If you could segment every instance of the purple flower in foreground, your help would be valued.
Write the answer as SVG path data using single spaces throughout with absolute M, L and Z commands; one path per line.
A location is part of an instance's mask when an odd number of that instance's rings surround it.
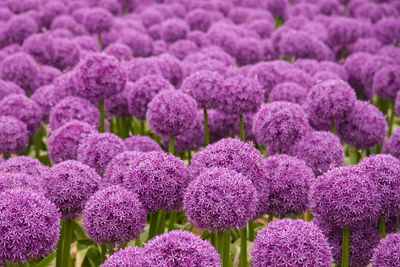
M 17 188 L 22 188 L 29 189 L 35 192 L 44 194 L 44 191 L 42 185 L 42 177 L 38 176 L 32 176 L 25 173 L 15 172 L 11 172 L 7 173 L 0 173 L 0 192 L 10 189 Z
M 123 249 L 112 255 L 107 257 L 107 260 L 100 266 L 103 267 L 115 267 L 120 266 L 139 267 L 143 267 L 143 260 L 144 254 L 143 256 L 144 249 L 139 247 L 128 247 L 124 249 Z
M 379 244 L 374 251 L 372 259 L 372 267 L 387 266 L 398 266 L 400 263 L 400 233 L 395 234 L 389 234 L 386 238 L 382 239 Z
M 282 82 L 284 83 L 280 83 L 273 88 L 270 93 L 268 98 L 268 102 L 285 101 L 294 103 L 299 105 L 303 104 L 306 98 L 308 91 L 309 90 L 300 85 L 296 83 L 292 82 Z
M 28 147 L 28 143 L 29 139 L 28 132 L 26 124 L 16 118 L 9 116 L 0 116 L 0 154 L 6 155 L 17 154 L 21 153 Z

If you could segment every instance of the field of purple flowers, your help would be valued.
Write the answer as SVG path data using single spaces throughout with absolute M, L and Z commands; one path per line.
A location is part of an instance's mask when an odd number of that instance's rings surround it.
M 247 267 L 315 267 L 348 266 L 400 267 L 400 61 L 400 0 L 0 0 L 0 267 L 22 266 L 39 267 Z

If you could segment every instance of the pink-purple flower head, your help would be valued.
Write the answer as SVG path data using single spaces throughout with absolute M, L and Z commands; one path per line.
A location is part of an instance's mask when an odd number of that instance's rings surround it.
M 169 81 L 173 85 L 177 87 L 179 87 L 182 81 L 183 77 L 183 68 L 181 62 L 175 57 L 167 53 L 168 54 L 163 54 L 158 57 L 157 58 L 157 63 L 161 72 L 162 76 Z
M 180 39 L 185 39 L 187 34 L 190 31 L 189 26 L 186 21 L 178 18 L 173 18 L 166 20 L 162 23 L 162 27 L 161 31 L 162 39 L 166 41 L 167 42 L 172 43 Z
M 119 251 L 116 253 L 112 255 L 107 257 L 106 261 L 100 266 L 102 267 L 111 267 L 122 266 L 139 267 L 143 267 L 144 250 L 143 248 L 132 246 L 134 247 L 128 247 Z
M 371 260 L 373 267 L 386 266 L 398 266 L 400 263 L 400 233 L 397 233 L 389 235 L 385 238 L 380 241 L 379 245 L 375 248 L 373 256 Z
M 184 40 L 179 40 L 169 46 L 168 51 L 171 54 L 180 60 L 183 60 L 189 55 L 199 51 L 199 48 L 196 43 L 186 39 L 182 39 Z
M 39 259 L 46 256 L 52 251 L 54 251 L 59 237 L 60 221 L 60 215 L 55 205 L 48 200 L 43 195 L 28 189 L 18 188 L 14 189 L 10 189 L 0 193 L 0 227 L 0 233 L 2 242 L 0 244 L 0 262 L 5 263 L 26 263 L 34 259 Z
M 375 54 L 382 48 L 383 44 L 375 38 L 360 38 L 353 44 L 346 47 L 348 53 L 351 54 L 359 52 L 363 52 L 368 53 Z
M 387 122 L 384 116 L 380 110 L 368 102 L 357 100 L 353 107 L 353 111 L 347 119 L 337 124 L 337 135 L 340 137 L 341 141 L 359 149 L 371 149 L 373 146 L 381 144 L 386 136 L 387 127 Z
M 361 52 L 356 53 L 352 54 L 346 58 L 344 65 L 344 67 L 347 72 L 349 77 L 348 81 L 351 86 L 355 89 L 357 93 L 361 94 L 365 99 L 371 98 L 372 96 L 371 90 L 366 90 L 362 81 L 362 69 L 365 63 L 371 56 L 372 55 L 367 53 Z
M 23 90 L 16 84 L 12 82 L 8 81 L 0 80 L 0 100 L 1 100 L 5 97 L 11 94 L 24 94 L 24 90 Z
M 77 152 L 80 142 L 90 134 L 97 132 L 94 126 L 85 122 L 73 120 L 73 121 L 68 122 L 54 131 L 51 135 L 48 140 L 48 153 L 51 163 L 56 164 L 68 160 L 77 160 Z
M 22 49 L 25 53 L 29 54 L 34 57 L 34 58 L 38 63 L 50 65 L 53 64 L 56 57 L 56 50 L 55 46 L 54 37 L 47 33 L 39 33 L 37 34 L 32 34 L 25 40 L 23 44 Z
M 87 31 L 93 34 L 101 34 L 102 32 L 106 32 L 110 30 L 112 26 L 113 22 L 113 16 L 110 12 L 103 8 L 92 8 L 87 11 L 85 15 L 83 20 L 83 24 Z
M 72 16 L 68 15 L 61 15 L 57 17 L 52 21 L 50 29 L 52 30 L 61 29 L 66 29 L 68 30 L 76 36 L 81 35 L 87 34 L 87 32 L 83 26 L 77 22 L 76 21 Z
M 138 238 L 140 234 L 144 229 L 146 222 L 146 212 L 135 193 L 120 186 L 113 186 L 96 192 L 86 204 L 83 213 L 83 219 L 82 221 L 85 232 L 95 243 L 105 244 L 111 247 L 115 246 L 117 244 L 122 244 L 127 243 L 131 240 Z
M 360 36 L 359 23 L 354 19 L 342 17 L 336 17 L 330 24 L 328 28 L 328 35 L 329 43 L 336 46 L 343 46 L 354 43 Z
M 332 254 L 327 239 L 319 228 L 311 222 L 306 222 L 302 220 L 283 219 L 269 224 L 264 228 L 258 232 L 251 251 L 252 258 L 252 267 L 273 266 L 280 267 L 287 266 L 291 267 L 300 266 L 331 266 L 332 260 Z
M 194 9 L 187 13 L 185 19 L 190 27 L 192 31 L 195 30 L 199 30 L 204 32 L 208 32 L 207 31 L 212 24 L 213 23 L 213 19 L 212 14 L 208 11 L 204 9 Z
M 107 46 L 107 48 L 103 52 L 107 54 L 116 57 L 118 60 L 123 61 L 128 61 L 132 59 L 132 54 L 133 54 L 131 49 L 128 45 L 121 43 L 114 43 Z
M 385 44 L 390 44 L 396 46 L 400 43 L 400 19 L 398 18 L 385 18 L 374 24 L 373 29 L 373 33 L 374 37 L 380 41 Z
M 4 173 L 0 173 L 0 192 L 2 192 L 9 189 L 18 188 L 22 188 L 29 189 L 35 192 L 44 194 L 45 193 L 43 189 L 42 182 L 42 177 L 38 176 L 32 176 L 25 173 L 19 172 L 6 172 Z
M 373 80 L 372 89 L 378 96 L 385 99 L 394 100 L 398 91 L 400 90 L 400 65 L 387 65 L 382 68 L 376 72 L 375 72 Z
M 29 135 L 26 124 L 20 120 L 14 117 L 8 116 L 0 116 L 0 154 L 6 155 L 17 154 L 21 153 L 28 147 Z
M 82 35 L 77 37 L 76 37 L 72 40 L 76 43 L 77 43 L 81 50 L 83 50 L 84 53 L 93 52 L 99 52 L 100 50 L 100 46 L 98 40 L 92 36 L 86 35 Z
M 51 109 L 59 102 L 64 98 L 67 96 L 67 92 L 60 87 L 49 84 L 50 85 L 45 85 L 37 88 L 34 93 L 31 97 L 31 100 L 35 101 L 40 107 L 42 112 L 42 118 L 43 122 L 49 122 L 49 114 Z
M 270 93 L 268 98 L 268 102 L 285 101 L 302 105 L 305 101 L 308 91 L 307 89 L 300 85 L 296 83 L 292 82 L 282 82 L 284 83 L 280 83 L 273 88 Z
M 159 65 L 156 59 L 151 57 L 149 58 L 136 58 L 129 61 L 124 64 L 127 73 L 128 81 L 135 82 L 141 78 L 148 75 L 156 75 L 163 76 Z
M 37 88 L 38 88 L 45 85 L 49 85 L 58 77 L 62 75 L 62 72 L 56 68 L 51 66 L 41 66 L 37 75 L 35 82 L 33 83 L 33 87 L 36 93 Z
M 130 165 L 128 170 L 124 173 L 123 186 L 137 193 L 141 202 L 149 213 L 157 211 L 162 209 L 166 211 L 176 211 L 180 210 L 182 206 L 183 196 L 185 190 L 191 180 L 188 170 L 183 161 L 178 158 L 164 152 L 148 152 L 141 155 L 140 161 Z
M 155 237 L 145 244 L 143 255 L 145 262 L 142 266 L 148 267 L 177 266 L 221 267 L 220 257 L 214 247 L 207 241 L 202 240 L 201 238 L 188 231 L 176 230 Z
M 261 42 L 259 39 L 251 37 L 246 37 L 244 38 L 240 38 L 236 43 L 234 54 L 237 64 L 242 65 L 240 66 L 254 64 L 262 60 L 263 56 L 263 51 Z
M 341 228 L 358 227 L 369 223 L 378 219 L 379 214 L 381 210 L 380 203 L 380 194 L 377 185 L 359 172 L 356 166 L 346 166 L 333 169 L 318 177 L 312 185 L 310 195 L 310 206 L 314 215 L 327 219 L 331 224 Z
M 148 105 L 146 117 L 151 128 L 157 135 L 164 136 L 175 136 L 180 134 L 189 129 L 192 125 L 197 114 L 197 103 L 192 97 L 187 94 L 174 90 L 163 90 L 154 97 Z
M 297 59 L 293 64 L 296 68 L 300 69 L 311 75 L 314 75 L 319 69 L 319 63 L 317 60 L 313 59 Z
M 72 40 L 65 38 L 56 38 L 54 39 L 56 51 L 56 57 L 52 65 L 57 68 L 63 71 L 72 69 L 73 67 L 79 63 L 80 57 L 83 55 L 80 51 L 79 45 L 73 40 Z
M 38 25 L 34 19 L 25 14 L 15 15 L 7 21 L 4 26 L 4 34 L 9 44 L 13 43 L 22 44 L 26 38 L 32 34 L 36 33 L 39 29 Z
M 77 160 L 95 169 L 99 174 L 103 173 L 107 165 L 111 160 L 115 156 L 125 150 L 124 142 L 117 136 L 113 134 L 109 133 L 93 133 L 84 138 L 79 145 L 77 153 Z
M 124 140 L 124 143 L 127 151 L 138 151 L 143 152 L 158 151 L 162 151 L 162 149 L 156 141 L 147 136 L 143 136 L 135 135 L 137 136 L 132 136 Z
M 30 157 L 26 156 L 16 156 L 18 157 L 13 157 L 8 159 L 8 160 L 1 163 L 0 164 L 0 173 L 11 173 L 18 172 L 25 173 L 34 177 L 42 177 L 42 178 L 49 175 L 49 169 L 41 164 L 41 163 L 38 159 L 34 159 Z
M 120 38 L 119 37 L 120 42 L 126 44 L 132 51 L 133 58 L 134 57 L 147 57 L 151 55 L 153 51 L 153 41 L 150 36 L 147 35 L 137 30 L 125 29 L 126 30 L 122 30 L 122 32 Z
M 62 14 L 66 14 L 68 12 L 67 7 L 62 1 L 52 1 L 44 4 L 40 13 L 41 15 L 41 22 L 43 27 L 49 28 L 50 26 L 52 21 L 57 17 Z
M 254 218 L 258 200 L 256 190 L 249 179 L 242 174 L 230 169 L 215 167 L 217 168 L 210 168 L 205 170 L 191 182 L 186 190 L 184 197 L 184 210 L 189 220 L 196 228 L 203 229 L 213 232 L 223 232 L 232 229 L 237 229 L 245 227 L 248 222 Z

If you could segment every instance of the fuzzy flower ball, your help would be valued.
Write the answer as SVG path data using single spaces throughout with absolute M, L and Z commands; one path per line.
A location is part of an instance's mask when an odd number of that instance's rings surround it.
M 127 151 L 139 151 L 143 152 L 158 151 L 162 151 L 162 149 L 156 141 L 147 136 L 142 136 L 136 135 L 138 136 L 132 136 L 124 140 L 124 143 Z
M 134 82 L 135 83 L 128 82 L 126 86 L 127 94 L 128 106 L 129 112 L 139 120 L 145 120 L 148 105 L 153 98 L 160 92 L 164 90 L 169 90 L 173 88 L 169 81 L 165 79 L 160 75 L 147 75 Z
M 260 217 L 266 213 L 268 208 L 269 184 L 267 177 L 265 175 L 265 168 L 264 156 L 250 144 L 234 139 L 223 139 L 213 144 L 208 146 L 204 149 L 193 156 L 190 167 L 191 177 L 195 178 L 208 169 L 214 167 L 221 167 L 236 171 L 237 172 L 242 174 L 251 180 L 257 191 L 257 196 L 258 202 L 256 212 L 256 218 Z
M 56 164 L 68 160 L 76 160 L 78 147 L 81 141 L 89 135 L 96 132 L 96 130 L 93 125 L 80 121 L 71 121 L 66 123 L 52 133 L 48 140 L 48 152 L 50 160 L 52 164 Z
M 386 136 L 387 127 L 387 123 L 385 118 L 381 111 L 370 103 L 363 101 L 356 101 L 352 112 L 348 118 L 337 125 L 337 135 L 340 137 L 341 141 L 359 149 L 369 149 L 376 145 L 381 144 Z
M 0 81 L 0 100 L 7 96 L 7 95 L 14 94 L 24 94 L 24 92 L 19 86 L 12 82 L 1 80 Z
M 363 83 L 362 78 L 362 70 L 365 63 L 371 56 L 370 54 L 361 52 L 356 53 L 352 54 L 346 58 L 344 65 L 344 67 L 348 74 L 348 81 L 351 86 L 359 93 L 365 98 L 368 99 L 372 97 L 372 93 L 370 91 L 372 90 L 366 90 Z
M 96 172 L 95 170 L 86 165 L 74 160 L 68 160 L 57 164 L 50 168 L 50 175 L 43 178 L 43 187 L 46 192 L 46 197 L 54 203 L 62 213 L 62 219 L 66 220 L 70 219 L 74 219 L 81 214 L 88 199 L 98 190 L 101 178 Z
M 122 43 L 114 43 L 107 46 L 107 47 L 104 51 L 105 54 L 111 55 L 117 58 L 118 60 L 123 61 L 128 61 L 132 59 L 132 54 L 133 54 L 131 49 L 129 46 Z
M 83 212 L 83 216 L 82 223 L 86 234 L 96 243 L 105 244 L 112 247 L 118 244 L 128 243 L 130 240 L 138 238 L 140 234 L 144 229 L 146 222 L 146 212 L 139 200 L 136 194 L 129 190 L 118 186 L 113 186 L 97 192 L 88 201 Z
M 103 8 L 91 8 L 93 9 L 88 9 L 85 14 L 83 21 L 83 25 L 86 29 L 89 32 L 93 34 L 100 34 L 100 33 L 109 31 L 112 26 L 113 22 L 113 16 L 110 12 Z
M 258 232 L 251 251 L 252 258 L 252 266 L 256 267 L 271 266 L 281 267 L 310 266 L 316 267 L 323 266 L 331 266 L 332 256 L 328 242 L 326 238 L 319 228 L 315 224 L 301 220 L 284 219 L 271 223 Z
M 29 16 L 25 14 L 17 15 L 10 18 L 6 23 L 2 23 L 4 26 L 4 35 L 6 39 L 9 44 L 16 43 L 20 45 L 23 43 L 26 38 L 35 33 L 38 32 L 39 28 L 35 20 Z
M 337 136 L 329 132 L 321 131 L 310 131 L 301 139 L 293 145 L 290 149 L 290 154 L 300 159 L 304 160 L 307 164 L 313 171 L 316 176 L 318 176 L 329 170 L 340 166 L 344 164 L 345 155 L 342 144 Z
M 400 65 L 389 65 L 385 66 L 376 72 L 374 75 L 372 87 L 374 92 L 380 97 L 385 99 L 394 100 L 398 91 L 400 90 Z
M 395 157 L 399 159 L 400 159 L 400 128 L 397 128 L 395 132 L 389 137 L 383 145 L 382 148 L 382 153 L 385 154 L 390 154 Z
M 196 228 L 203 229 L 213 232 L 223 232 L 232 229 L 239 229 L 245 227 L 248 222 L 253 219 L 257 205 L 257 193 L 250 179 L 235 171 L 224 168 L 210 168 L 201 173 L 195 180 L 191 182 L 186 190 L 184 197 L 184 210 L 189 220 Z
M 186 21 L 178 18 L 172 18 L 165 20 L 161 25 L 161 35 L 162 39 L 169 43 L 172 43 L 180 39 L 185 39 L 187 34 L 190 30 L 189 26 Z
M 28 143 L 29 139 L 27 127 L 25 123 L 14 117 L 8 116 L 0 116 L 0 154 L 6 155 L 17 154 L 21 153 L 23 151 L 28 147 Z
M 104 54 L 92 54 L 77 66 L 76 72 L 77 86 L 78 84 L 77 92 L 78 96 L 85 98 L 94 103 L 97 103 L 107 98 L 120 92 L 125 88 L 126 76 L 125 70 L 120 63 L 115 57 Z
M 124 142 L 117 136 L 113 134 L 109 133 L 94 133 L 89 135 L 84 139 L 80 142 L 77 152 L 77 160 L 95 169 L 99 174 L 103 173 L 107 165 L 113 157 L 125 150 Z
M 145 244 L 145 247 L 143 253 L 145 261 L 144 266 L 148 267 L 152 266 L 156 267 L 169 266 L 196 266 L 219 267 L 221 266 L 220 258 L 219 255 L 213 246 L 208 242 L 203 240 L 199 237 L 190 232 L 181 230 L 176 230 L 155 237 Z
M 241 75 L 239 75 L 227 79 L 224 81 L 223 86 L 219 92 L 218 97 L 219 99 L 217 109 L 225 113 L 230 114 L 236 114 L 255 113 L 260 107 L 262 103 L 264 98 L 264 94 L 262 89 L 260 85 L 257 80 L 248 78 Z
M 9 172 L 11 173 L 0 173 L 0 192 L 10 189 L 15 188 L 20 188 L 20 187 L 32 190 L 35 192 L 44 194 L 44 191 L 42 185 L 42 177 L 36 176 L 32 176 L 25 173 L 13 172 Z
M 400 266 L 400 233 L 395 234 L 390 234 L 385 238 L 381 240 L 379 244 L 376 248 L 373 255 L 372 260 L 372 267 L 387 266 Z
M 35 102 L 24 95 L 20 94 L 13 94 L 3 98 L 0 102 L 0 116 L 11 116 L 16 118 L 25 123 L 30 136 L 35 135 L 36 131 L 40 129 L 42 120 L 42 112 L 40 107 Z
M 38 159 L 34 159 L 30 157 L 26 156 L 16 156 L 18 157 L 13 157 L 8 159 L 8 160 L 1 163 L 0 164 L 0 173 L 5 172 L 5 173 L 14 172 L 18 172 L 25 173 L 32 176 L 37 177 L 44 177 L 49 175 L 49 169 L 41 164 L 41 163 Z
M 157 135 L 164 136 L 175 136 L 189 129 L 195 120 L 197 113 L 197 103 L 192 97 L 187 94 L 174 90 L 163 90 L 154 97 L 148 105 L 148 109 L 146 115 L 146 117 L 151 128 Z
M 147 152 L 140 156 L 140 161 L 130 165 L 128 170 L 124 173 L 123 184 L 124 187 L 133 191 L 138 194 L 139 199 L 149 213 L 157 211 L 162 209 L 166 211 L 177 211 L 182 207 L 183 193 L 191 179 L 186 166 L 183 161 L 178 158 L 164 152 Z
M 100 266 L 103 267 L 115 267 L 120 266 L 139 267 L 143 267 L 143 260 L 144 254 L 143 256 L 144 249 L 139 247 L 128 247 L 112 255 L 107 257 L 107 260 Z
M 274 145 L 283 148 L 291 146 L 298 140 L 303 137 L 306 132 L 309 128 L 307 117 L 303 109 L 298 105 L 293 103 L 282 101 L 278 101 L 267 104 L 258 111 L 254 117 L 253 126 L 252 130 L 258 143 L 266 146 Z
M 341 228 L 358 227 L 369 223 L 378 219 L 379 214 L 381 210 L 380 203 L 380 194 L 377 185 L 369 179 L 365 179 L 365 176 L 359 173 L 357 167 L 353 166 L 346 166 L 333 169 L 325 173 L 316 179 L 311 187 L 310 198 L 310 206 L 313 214 L 322 218 L 327 218 L 331 224 Z
M 87 100 L 79 97 L 70 96 L 65 98 L 52 108 L 50 112 L 49 120 L 49 124 L 52 130 L 56 130 L 67 123 L 73 120 L 78 120 L 92 125 L 97 128 L 99 127 L 99 123 L 100 115 L 98 109 L 91 103 Z
M 360 28 L 358 20 L 342 17 L 338 17 L 329 24 L 328 31 L 328 35 L 329 43 L 333 44 L 337 46 L 342 46 L 354 43 L 360 36 Z
M 1 237 L 0 248 L 0 262 L 17 263 L 26 263 L 33 259 L 38 259 L 43 257 L 55 249 L 59 237 L 60 221 L 60 215 L 55 205 L 42 195 L 27 189 L 18 188 L 5 191 L 0 194 L 0 233 Z
M 304 103 L 307 96 L 308 90 L 302 86 L 296 83 L 292 82 L 284 82 L 275 86 L 271 91 L 268 98 L 268 102 L 285 101 L 298 104 L 301 105 Z

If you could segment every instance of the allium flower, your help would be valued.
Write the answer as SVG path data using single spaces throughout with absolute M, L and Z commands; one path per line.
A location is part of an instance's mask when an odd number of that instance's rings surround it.
M 341 65 L 337 63 L 330 61 L 321 61 L 319 65 L 319 71 L 329 71 L 334 73 L 338 75 L 341 79 L 346 81 L 348 79 L 348 75 L 345 68 Z
M 294 17 L 304 17 L 308 19 L 308 20 L 312 20 L 316 15 L 320 13 L 318 6 L 314 4 L 306 2 L 302 2 L 300 1 L 296 3 L 294 2 L 293 1 L 293 5 L 288 8 L 288 16 L 289 18 Z
M 374 37 L 380 41 L 385 44 L 397 45 L 400 44 L 400 20 L 398 17 L 397 19 L 391 18 L 385 18 L 374 24 L 373 29 L 373 33 Z
M 59 237 L 60 219 L 60 215 L 55 205 L 48 200 L 44 196 L 29 189 L 18 188 L 4 191 L 0 195 L 0 225 L 2 241 L 0 244 L 0 262 L 5 263 L 5 262 L 26 263 L 33 259 L 39 259 L 45 256 L 52 251 L 54 251 Z
M 139 120 L 145 120 L 146 116 L 148 105 L 155 96 L 160 92 L 164 90 L 168 90 L 173 89 L 172 85 L 165 79 L 160 75 L 148 75 L 141 78 L 134 83 L 128 82 L 126 85 L 128 105 L 129 112 Z
M 132 136 L 124 140 L 124 143 L 127 151 L 139 151 L 143 152 L 158 151 L 162 151 L 162 149 L 158 144 L 158 143 L 149 137 L 147 136 L 142 136 L 136 135 L 138 136 Z
M 72 69 L 75 65 L 79 63 L 80 57 L 80 49 L 78 44 L 72 40 L 71 40 L 64 38 L 56 38 L 54 39 L 56 51 L 56 57 L 52 65 L 57 68 L 63 71 L 66 70 Z
M 186 14 L 186 18 L 185 18 L 192 31 L 197 30 L 204 32 L 208 32 L 207 31 L 213 22 L 213 18 L 209 11 L 202 9 L 194 9 Z
M 62 14 L 66 14 L 68 11 L 67 12 L 67 7 L 64 2 L 60 1 L 50 1 L 43 5 L 41 12 L 41 23 L 42 23 L 44 27 L 49 28 L 53 19 L 57 17 Z
M 394 100 L 398 91 L 400 90 L 400 65 L 388 65 L 383 67 L 375 73 L 373 80 L 372 88 L 375 93 L 382 98 L 392 100 Z
M 98 128 L 100 115 L 98 109 L 91 103 L 85 99 L 77 97 L 70 96 L 63 99 L 50 110 L 49 123 L 52 130 L 55 130 L 67 123 L 73 120 L 78 120 L 92 125 Z
M 133 55 L 132 51 L 130 47 L 122 43 L 114 43 L 107 46 L 107 47 L 104 51 L 105 54 L 111 55 L 117 58 L 118 60 L 123 61 L 128 61 L 132 59 L 132 55 Z
M 314 54 L 315 52 L 313 45 L 315 41 L 314 38 L 307 33 L 302 31 L 292 31 L 289 33 L 283 34 L 278 44 L 279 48 L 278 48 L 282 55 L 288 58 L 315 58 Z
M 400 90 L 399 90 L 396 95 L 396 97 L 394 103 L 394 110 L 397 116 L 399 116 L 400 112 L 400 94 L 399 92 Z
M 278 101 L 263 106 L 255 115 L 253 123 L 253 132 L 259 144 L 270 146 L 271 145 L 276 145 L 280 148 L 286 148 L 291 146 L 305 134 L 309 127 L 306 115 L 302 108 L 298 105 L 293 103 L 282 101 Z
M 317 60 L 311 59 L 297 59 L 293 64 L 293 66 L 302 70 L 311 75 L 313 75 L 317 72 L 319 71 L 319 63 Z
M 126 80 L 126 73 L 119 61 L 115 57 L 104 54 L 93 54 L 85 59 L 77 68 L 76 73 L 77 85 L 80 85 L 77 89 L 77 94 L 82 97 L 87 99 L 95 103 L 99 102 L 122 91 L 124 88 Z
M 25 123 L 28 130 L 30 136 L 34 135 L 37 130 L 41 127 L 42 114 L 41 109 L 34 101 L 21 94 L 13 94 L 3 98 L 0 102 L 0 116 L 12 116 L 16 118 Z
M 38 159 L 34 159 L 30 157 L 24 156 L 16 156 L 18 157 L 13 157 L 8 159 L 8 160 L 1 163 L 0 164 L 0 173 L 23 173 L 36 177 L 42 177 L 42 178 L 49 175 L 49 169 L 41 164 L 41 163 Z
M 24 92 L 19 86 L 12 82 L 1 80 L 0 81 L 0 100 L 1 100 L 5 97 L 11 94 L 24 94 Z
M 196 266 L 219 267 L 221 266 L 220 258 L 214 247 L 208 242 L 203 240 L 199 237 L 188 231 L 177 230 L 157 236 L 145 244 L 143 255 L 145 262 L 144 266 L 149 267 L 151 266 L 158 267 L 171 265 L 176 266 Z
M 100 50 L 100 45 L 97 39 L 91 36 L 87 35 L 83 35 L 74 38 L 73 41 L 78 44 L 78 45 L 82 50 L 86 52 L 88 51 L 95 52 L 99 52 Z
M 267 9 L 269 11 L 276 17 L 281 19 L 285 19 L 287 15 L 286 12 L 287 12 L 287 8 L 289 5 L 288 1 L 286 0 L 268 0 L 263 3 L 263 4 Z
M 397 62 L 399 62 L 400 58 L 400 50 L 399 48 L 392 45 L 387 45 L 383 47 L 382 47 L 378 52 L 379 55 L 391 57 Z
M 47 66 L 41 66 L 37 75 L 36 79 L 33 84 L 33 87 L 36 93 L 37 88 L 38 88 L 45 85 L 49 85 L 58 77 L 62 75 L 62 72 L 56 68 L 55 67 Z
M 162 28 L 161 31 L 162 39 L 170 43 L 174 42 L 180 39 L 185 39 L 187 34 L 189 31 L 189 25 L 184 20 L 177 18 L 166 19 L 162 24 Z
M 135 57 L 147 57 L 151 55 L 153 51 L 153 41 L 150 36 L 138 31 L 129 29 L 130 30 L 123 30 L 119 39 L 121 43 L 123 43 L 130 47 L 132 51 L 132 55 Z
M 45 193 L 43 189 L 42 183 L 42 177 L 38 176 L 34 176 L 21 172 L 6 172 L 4 173 L 0 173 L 0 192 L 4 191 L 9 189 L 23 187 L 21 188 L 29 189 L 35 192 L 44 194 Z
M 24 13 L 20 15 L 15 15 L 7 21 L 4 26 L 4 34 L 7 39 L 8 43 L 17 43 L 21 45 L 27 37 L 34 33 L 38 32 L 39 28 L 35 20 Z
M 183 39 L 185 40 L 179 40 L 169 46 L 168 52 L 180 60 L 183 60 L 189 55 L 199 51 L 199 47 L 193 42 L 189 40 Z
M 173 85 L 179 87 L 182 81 L 183 77 L 183 70 L 181 64 L 181 62 L 175 57 L 169 54 L 162 54 L 157 58 L 157 62 L 160 70 L 163 77 L 169 81 Z
M 54 203 L 62 213 L 62 218 L 65 220 L 73 219 L 79 216 L 82 212 L 87 201 L 98 189 L 101 179 L 101 177 L 97 174 L 95 170 L 86 165 L 74 160 L 68 160 L 57 164 L 50 168 L 50 175 L 43 178 L 43 187 L 46 192 L 46 197 Z
M 271 91 L 268 98 L 268 102 L 283 101 L 291 102 L 294 103 L 299 104 L 303 104 L 306 98 L 308 92 L 306 88 L 293 82 L 284 82 L 275 86 Z
M 112 247 L 118 244 L 128 243 L 130 240 L 138 238 L 140 234 L 144 229 L 146 222 L 146 212 L 139 200 L 136 194 L 129 190 L 118 186 L 113 186 L 97 192 L 92 196 L 86 204 L 83 213 L 83 217 L 82 221 L 85 232 L 95 243 L 105 244 Z
M 262 40 L 263 39 L 270 37 L 271 33 L 273 32 L 274 26 L 272 22 L 266 19 L 256 19 L 258 20 L 254 20 L 247 25 L 246 27 L 251 30 L 256 32 Z
M 383 145 L 382 148 L 382 153 L 386 154 L 390 154 L 395 157 L 398 158 L 400 158 L 400 128 L 397 128 L 395 132 L 389 137 Z
M 360 36 L 359 22 L 354 19 L 342 17 L 337 17 L 331 22 L 328 28 L 328 39 L 330 44 L 337 46 L 343 46 L 354 43 Z
M 0 154 L 6 155 L 17 154 L 21 153 L 28 147 L 29 135 L 26 124 L 18 119 L 14 117 L 8 116 L 0 116 Z
M 158 56 L 167 52 L 168 48 L 168 44 L 163 40 L 155 40 L 153 43 L 153 51 L 152 55 L 154 56 Z
M 185 60 L 185 62 L 190 62 L 199 63 L 208 59 L 217 60 L 224 64 L 226 66 L 235 66 L 236 64 L 235 59 L 221 48 L 217 46 L 209 46 L 204 48 L 199 52 L 189 56 Z
M 333 169 L 318 177 L 311 186 L 310 199 L 310 206 L 313 214 L 322 218 L 327 218 L 331 224 L 339 228 L 360 227 L 378 219 L 381 209 L 379 201 L 380 195 L 376 184 L 361 174 L 355 166 L 347 166 Z
M 146 117 L 150 126 L 155 133 L 161 136 L 175 136 L 180 134 L 189 129 L 192 125 L 195 119 L 197 112 L 197 103 L 192 97 L 179 91 L 171 90 L 163 90 L 154 97 L 148 105 L 148 109 L 146 115 Z
M 351 54 L 359 52 L 363 52 L 368 53 L 375 54 L 382 48 L 383 44 L 375 38 L 360 38 L 353 44 L 347 47 L 347 52 L 351 53 Z
M 373 256 L 371 261 L 373 267 L 384 266 L 398 266 L 400 263 L 400 232 L 395 234 L 390 234 L 385 238 L 380 241 L 379 245 L 375 248 Z
M 344 65 L 345 70 L 347 71 L 349 77 L 348 81 L 351 86 L 366 99 L 371 98 L 372 94 L 371 90 L 366 90 L 362 81 L 362 77 L 361 73 L 365 63 L 372 56 L 367 53 L 360 52 L 352 54 L 346 58 Z
M 53 64 L 56 57 L 56 50 L 54 40 L 52 36 L 46 33 L 41 33 L 37 34 L 33 34 L 28 37 L 24 42 L 22 48 L 24 52 L 33 56 L 35 60 L 39 63 L 49 65 Z
M 337 135 L 340 137 L 341 141 L 359 149 L 370 149 L 374 146 L 382 143 L 386 135 L 387 127 L 387 123 L 385 118 L 381 111 L 370 103 L 362 101 L 356 101 L 353 107 L 353 111 L 347 119 L 337 124 Z
M 23 89 L 24 89 L 26 93 L 31 94 L 35 88 L 33 88 L 34 82 L 39 71 L 39 66 L 31 56 L 23 52 L 19 52 L 14 54 L 10 55 L 3 59 L 0 65 L 0 75 L 2 79 L 8 81 L 12 81 Z
M 248 37 L 246 38 L 241 38 L 236 42 L 236 46 L 234 54 L 236 60 L 239 65 L 243 65 L 254 64 L 262 60 L 263 56 L 263 51 L 261 43 L 259 39 L 255 38 Z
M 34 94 L 30 98 L 37 103 L 40 107 L 42 112 L 42 119 L 45 123 L 49 121 L 49 114 L 51 109 L 64 98 L 68 96 L 68 92 L 61 87 L 52 84 L 48 85 L 42 86 L 36 89 Z
M 109 31 L 112 26 L 113 22 L 113 16 L 110 12 L 103 8 L 92 8 L 87 11 L 85 15 L 83 20 L 83 24 L 87 31 L 91 33 L 93 33 L 100 34 L 100 33 Z
M 161 23 L 163 19 L 163 14 L 159 10 L 150 7 L 145 9 L 139 13 L 140 18 L 144 26 L 148 28 L 153 25 Z
M 144 254 L 143 256 L 144 249 L 139 247 L 128 247 L 124 249 L 123 249 L 112 255 L 107 257 L 107 260 L 100 266 L 103 267 L 111 267 L 122 266 L 139 267 L 143 267 L 143 260 Z
M 330 80 L 342 80 L 340 76 L 337 74 L 333 72 L 329 71 L 320 71 L 316 73 L 315 73 L 313 77 L 314 81 L 314 85 Z
M 256 267 L 267 266 L 273 266 L 280 267 L 287 266 L 291 267 L 300 266 L 331 266 L 332 256 L 328 242 L 326 238 L 318 227 L 312 223 L 301 220 L 284 219 L 271 223 L 257 233 L 256 239 L 254 240 L 253 247 L 250 253 L 253 257 L 252 266 Z
M 77 160 L 77 152 L 80 142 L 90 134 L 96 132 L 96 130 L 93 125 L 80 121 L 73 121 L 68 122 L 54 131 L 51 135 L 48 140 L 48 152 L 50 160 L 53 164 L 56 164 L 66 160 Z
M 141 78 L 148 75 L 154 75 L 163 76 L 158 63 L 154 58 L 135 58 L 125 63 L 124 66 L 126 69 L 128 81 L 135 82 Z
M 75 20 L 72 16 L 68 15 L 60 15 L 53 20 L 51 24 L 50 29 L 53 31 L 57 29 L 66 29 L 68 30 L 75 35 L 80 35 L 87 34 L 87 33 L 84 27 Z

